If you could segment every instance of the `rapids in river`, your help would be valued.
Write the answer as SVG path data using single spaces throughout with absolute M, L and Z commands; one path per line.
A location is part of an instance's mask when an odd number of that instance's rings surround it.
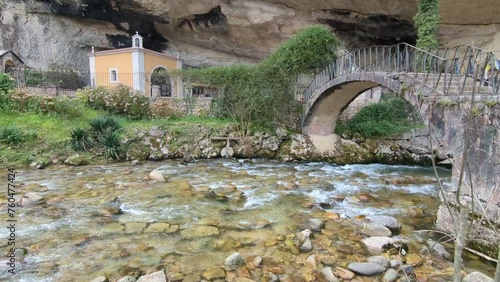
M 311 272 L 304 263 L 311 254 L 316 254 L 318 258 L 330 257 L 322 263 L 345 267 L 351 262 L 365 261 L 369 255 L 361 244 L 359 231 L 364 217 L 371 215 L 391 215 L 403 224 L 401 235 L 411 237 L 415 229 L 433 229 L 436 212 L 440 203 L 437 186 L 431 168 L 407 166 L 390 166 L 377 164 L 340 166 L 326 163 L 282 163 L 264 160 L 202 160 L 183 166 L 176 161 L 150 162 L 137 166 L 125 164 L 96 165 L 79 167 L 53 166 L 43 170 L 17 170 L 17 193 L 33 192 L 43 196 L 43 203 L 17 208 L 16 247 L 27 249 L 13 276 L 1 268 L 0 279 L 10 281 L 88 281 L 105 274 L 112 282 L 126 275 L 138 276 L 165 268 L 172 281 L 182 281 L 183 277 L 199 277 L 205 268 L 221 265 L 226 257 L 237 250 L 244 258 L 263 257 L 263 266 L 281 266 L 285 274 L 296 275 Z M 295 253 L 286 248 L 285 238 L 306 228 L 313 218 L 321 219 L 326 225 L 320 232 L 313 232 L 313 250 L 307 253 Z M 422 264 L 414 272 L 422 271 L 423 275 L 446 275 L 451 273 L 446 262 L 441 261 L 430 263 L 421 254 Z M 168 182 L 158 182 L 147 178 L 152 169 L 161 170 Z M 439 169 L 444 185 L 448 187 L 452 176 L 449 170 Z M 249 270 L 251 277 L 262 277 L 263 268 Z M 409 251 L 418 254 L 420 246 L 410 242 Z M 7 238 L 9 234 L 7 228 L 0 228 L 0 238 Z M 0 243 L 7 250 L 7 239 Z M 6 223 L 6 213 L 2 213 L 1 218 Z

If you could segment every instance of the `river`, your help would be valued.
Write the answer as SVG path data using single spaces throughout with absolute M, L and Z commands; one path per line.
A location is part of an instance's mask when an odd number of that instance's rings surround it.
M 188 165 L 181 165 L 176 161 L 150 162 L 137 166 L 126 164 L 97 165 L 80 167 L 52 166 L 43 170 L 17 170 L 18 193 L 33 192 L 43 196 L 43 203 L 17 208 L 16 245 L 27 249 L 28 253 L 18 265 L 14 276 L 1 269 L 0 279 L 11 281 L 88 281 L 105 274 L 112 282 L 126 275 L 137 275 L 153 272 L 163 267 L 180 281 L 187 276 L 198 277 L 205 268 L 221 264 L 228 255 L 237 251 L 246 259 L 262 255 L 265 264 L 283 266 L 285 273 L 306 273 L 304 262 L 309 255 L 330 256 L 336 265 L 346 267 L 348 262 L 363 261 L 369 256 L 360 242 L 359 230 L 365 215 L 392 215 L 403 224 L 401 235 L 411 237 L 415 229 L 432 229 L 439 202 L 438 191 L 431 168 L 372 164 L 339 166 L 325 163 L 282 163 L 260 160 L 221 160 L 201 160 Z M 294 254 L 285 247 L 284 238 L 305 228 L 312 217 L 327 221 L 321 232 L 313 232 L 313 250 L 307 253 Z M 446 275 L 450 273 L 446 262 L 425 263 L 427 257 L 421 256 L 422 265 L 415 269 L 429 275 Z M 168 182 L 158 182 L 147 178 L 152 169 L 162 170 Z M 444 185 L 449 186 L 451 175 L 448 170 L 439 169 Z M 409 252 L 419 254 L 420 245 L 412 241 L 409 246 Z M 7 238 L 9 234 L 7 228 L 0 228 L 0 238 Z M 249 272 L 255 277 L 262 274 L 258 268 Z M 1 218 L 5 223 L 8 216 L 3 212 Z M 2 246 L 7 251 L 7 241 L 3 239 Z

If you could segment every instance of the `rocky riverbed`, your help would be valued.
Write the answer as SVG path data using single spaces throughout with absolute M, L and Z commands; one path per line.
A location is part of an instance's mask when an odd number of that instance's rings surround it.
M 438 191 L 431 170 L 423 167 L 379 165 L 337 165 L 305 162 L 287 163 L 255 159 L 241 160 L 218 159 L 182 164 L 177 161 L 146 162 L 142 165 L 120 164 L 77 167 L 56 165 L 43 170 L 17 171 L 18 193 L 24 193 L 18 213 L 19 262 L 16 275 L 12 276 L 2 267 L 0 278 L 18 281 L 149 281 L 397 281 L 405 281 L 407 276 L 416 281 L 450 281 L 452 273 L 449 251 L 427 232 L 418 230 L 433 229 L 434 216 L 439 205 Z M 492 267 L 476 259 L 468 260 L 467 273 L 479 269 L 491 275 Z M 440 169 L 444 182 L 450 183 L 450 171 Z M 6 230 L 0 230 L 0 236 L 4 238 L 8 235 Z

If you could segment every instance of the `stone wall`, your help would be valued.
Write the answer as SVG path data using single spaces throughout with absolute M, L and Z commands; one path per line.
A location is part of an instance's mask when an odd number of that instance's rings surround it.
M 151 106 L 151 110 L 153 115 L 157 117 L 168 117 L 191 116 L 209 116 L 211 113 L 211 106 L 212 98 L 200 97 L 187 98 L 181 99 L 182 98 L 164 97 L 159 97 L 152 101 Z
M 347 108 L 343 110 L 343 111 L 339 117 L 339 121 L 343 121 L 348 120 L 352 118 L 364 107 L 371 104 L 379 102 L 381 97 L 382 89 L 379 87 L 373 88 L 359 95 L 354 101 L 349 104 Z
M 76 97 L 76 90 L 66 89 L 62 89 L 55 87 L 23 87 L 27 92 L 34 95 L 45 96 L 62 96 L 69 97 L 71 98 Z

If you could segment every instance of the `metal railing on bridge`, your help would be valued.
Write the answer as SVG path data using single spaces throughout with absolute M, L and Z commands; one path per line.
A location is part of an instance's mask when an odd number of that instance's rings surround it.
M 316 90 L 332 79 L 349 73 L 364 72 L 403 73 L 433 88 L 440 95 L 450 95 L 457 94 L 466 95 L 472 92 L 472 84 L 476 83 L 476 92 L 482 94 L 499 94 L 499 80 L 500 61 L 490 52 L 486 52 L 470 46 L 463 46 L 441 50 L 423 50 L 405 43 L 392 46 L 376 46 L 359 49 L 339 56 L 329 65 L 316 75 L 304 93 L 304 100 L 306 104 Z M 475 71 L 479 72 L 475 82 L 473 77 Z

